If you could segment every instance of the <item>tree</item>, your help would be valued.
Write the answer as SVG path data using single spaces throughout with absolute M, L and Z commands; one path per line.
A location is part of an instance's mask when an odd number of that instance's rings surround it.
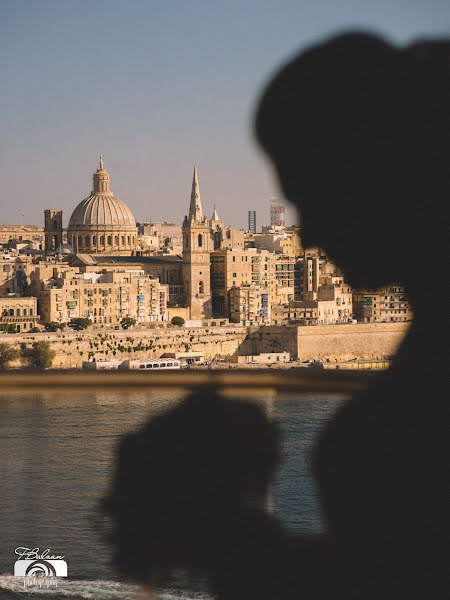
M 52 321 L 52 322 L 47 323 L 45 326 L 45 330 L 51 332 L 56 332 L 56 331 L 64 329 L 66 325 L 65 323 L 61 323 Z
M 175 316 L 171 319 L 171 323 L 176 326 L 182 326 L 185 324 L 185 320 L 181 317 L 179 316 Z
M 42 369 L 47 369 L 51 366 L 56 355 L 55 351 L 51 349 L 50 343 L 45 341 L 40 341 L 33 343 L 31 348 L 27 348 L 23 351 L 24 357 L 28 360 L 30 365 Z
M 8 363 L 17 359 L 19 355 L 19 351 L 10 344 L 1 342 L 0 345 L 0 370 L 5 369 Z
M 85 329 L 87 329 L 92 323 L 91 319 L 85 318 L 74 318 L 69 322 L 69 326 L 75 330 L 78 331 Z
M 0 331 L 11 334 L 12 333 L 18 333 L 18 330 L 16 325 L 12 324 L 3 324 L 1 325 L 0 326 Z
M 121 319 L 121 325 L 123 329 L 127 329 L 130 327 L 135 325 L 137 320 L 129 316 L 127 316 Z

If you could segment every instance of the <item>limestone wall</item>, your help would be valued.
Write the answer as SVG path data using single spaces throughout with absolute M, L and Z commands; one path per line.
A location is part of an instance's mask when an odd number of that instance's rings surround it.
M 217 355 L 232 355 L 237 352 L 247 335 L 247 329 L 240 327 L 234 328 L 206 327 L 189 329 L 185 328 L 163 328 L 141 331 L 137 330 L 106 332 L 87 331 L 83 332 L 27 334 L 2 335 L 0 341 L 13 344 L 19 349 L 24 344 L 31 347 L 33 341 L 49 341 L 57 354 L 52 367 L 59 368 L 78 368 L 82 366 L 82 362 L 94 358 L 98 360 L 117 359 L 122 360 L 134 358 L 139 359 L 160 357 L 164 352 L 187 351 L 200 351 L 205 354 L 205 358 L 210 359 Z M 17 362 L 16 367 L 21 363 Z
M 85 360 L 125 359 L 158 358 L 165 352 L 186 351 L 201 351 L 207 360 L 216 356 L 251 355 L 267 352 L 289 352 L 292 358 L 302 360 L 338 360 L 386 358 L 394 354 L 409 327 L 409 323 L 383 323 L 379 324 L 359 324 L 320 326 L 269 326 L 257 328 L 232 327 L 158 328 L 148 330 L 64 332 L 54 333 L 0 335 L 0 341 L 10 343 L 19 348 L 24 344 L 30 346 L 35 341 L 48 340 L 57 354 L 53 364 L 54 368 L 79 368 Z
M 268 352 L 286 350 L 295 358 L 302 361 L 315 360 L 335 360 L 344 361 L 354 359 L 379 359 L 394 356 L 411 323 L 378 323 L 376 324 L 358 324 L 319 326 L 271 326 L 263 327 L 258 333 L 253 335 L 258 337 L 258 352 Z

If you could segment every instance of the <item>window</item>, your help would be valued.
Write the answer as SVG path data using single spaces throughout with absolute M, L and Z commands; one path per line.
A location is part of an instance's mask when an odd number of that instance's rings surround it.
M 107 236 L 107 244 L 110 245 L 112 244 L 112 236 Z
M 121 240 L 122 238 L 122 244 L 124 247 L 125 243 L 125 236 L 122 236 Z
M 87 248 L 90 244 L 90 240 L 89 236 L 85 236 L 85 245 Z
M 204 285 L 203 281 L 200 281 L 199 284 L 199 294 L 204 294 Z
M 198 246 L 201 247 L 203 246 L 203 236 L 204 235 L 200 234 L 198 236 Z
M 105 236 L 103 235 L 101 236 L 100 237 L 100 245 L 104 245 L 105 243 Z
M 81 234 L 79 237 L 78 235 L 78 246 L 81 247 L 83 246 L 83 242 Z
M 118 236 L 114 236 L 114 244 L 117 245 L 119 244 L 119 238 Z

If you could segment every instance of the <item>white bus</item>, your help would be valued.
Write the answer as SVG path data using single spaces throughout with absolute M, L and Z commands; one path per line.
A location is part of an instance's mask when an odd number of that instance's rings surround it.
M 166 370 L 181 369 L 181 361 L 174 359 L 151 359 L 149 360 L 126 360 L 121 363 L 119 369 L 124 370 Z

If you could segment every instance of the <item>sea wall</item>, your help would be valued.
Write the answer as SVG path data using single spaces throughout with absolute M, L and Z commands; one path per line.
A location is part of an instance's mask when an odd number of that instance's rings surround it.
M 83 361 L 90 360 L 157 358 L 166 352 L 185 351 L 201 351 L 208 360 L 216 356 L 251 355 L 267 352 L 289 352 L 294 360 L 343 361 L 353 359 L 381 359 L 394 355 L 408 329 L 409 323 L 384 323 L 379 324 L 359 324 L 320 326 L 267 326 L 258 328 L 232 327 L 164 328 L 145 330 L 113 331 L 93 331 L 31 334 L 1 334 L 0 341 L 10 343 L 20 350 L 24 345 L 30 347 L 34 341 L 49 341 L 56 354 L 53 364 L 53 368 L 80 368 Z M 21 365 L 18 360 L 13 366 Z
M 374 324 L 355 324 L 320 326 L 267 326 L 252 334 L 254 341 L 255 350 L 259 352 L 269 352 L 285 350 L 291 353 L 292 357 L 300 361 L 316 360 L 321 361 L 344 361 L 354 359 L 378 359 L 389 358 L 396 353 L 409 328 L 410 323 L 378 323 Z
M 240 327 L 206 327 L 204 328 L 157 328 L 149 330 L 107 331 L 91 331 L 52 333 L 0 335 L 0 341 L 13 344 L 19 350 L 24 344 L 30 347 L 34 341 L 49 341 L 56 354 L 53 364 L 53 368 L 80 368 L 83 362 L 93 358 L 97 360 L 143 358 L 157 358 L 166 352 L 185 351 L 202 351 L 209 360 L 217 355 L 226 356 L 235 354 L 245 341 L 248 329 Z M 21 362 L 17 361 L 13 366 L 19 366 Z

